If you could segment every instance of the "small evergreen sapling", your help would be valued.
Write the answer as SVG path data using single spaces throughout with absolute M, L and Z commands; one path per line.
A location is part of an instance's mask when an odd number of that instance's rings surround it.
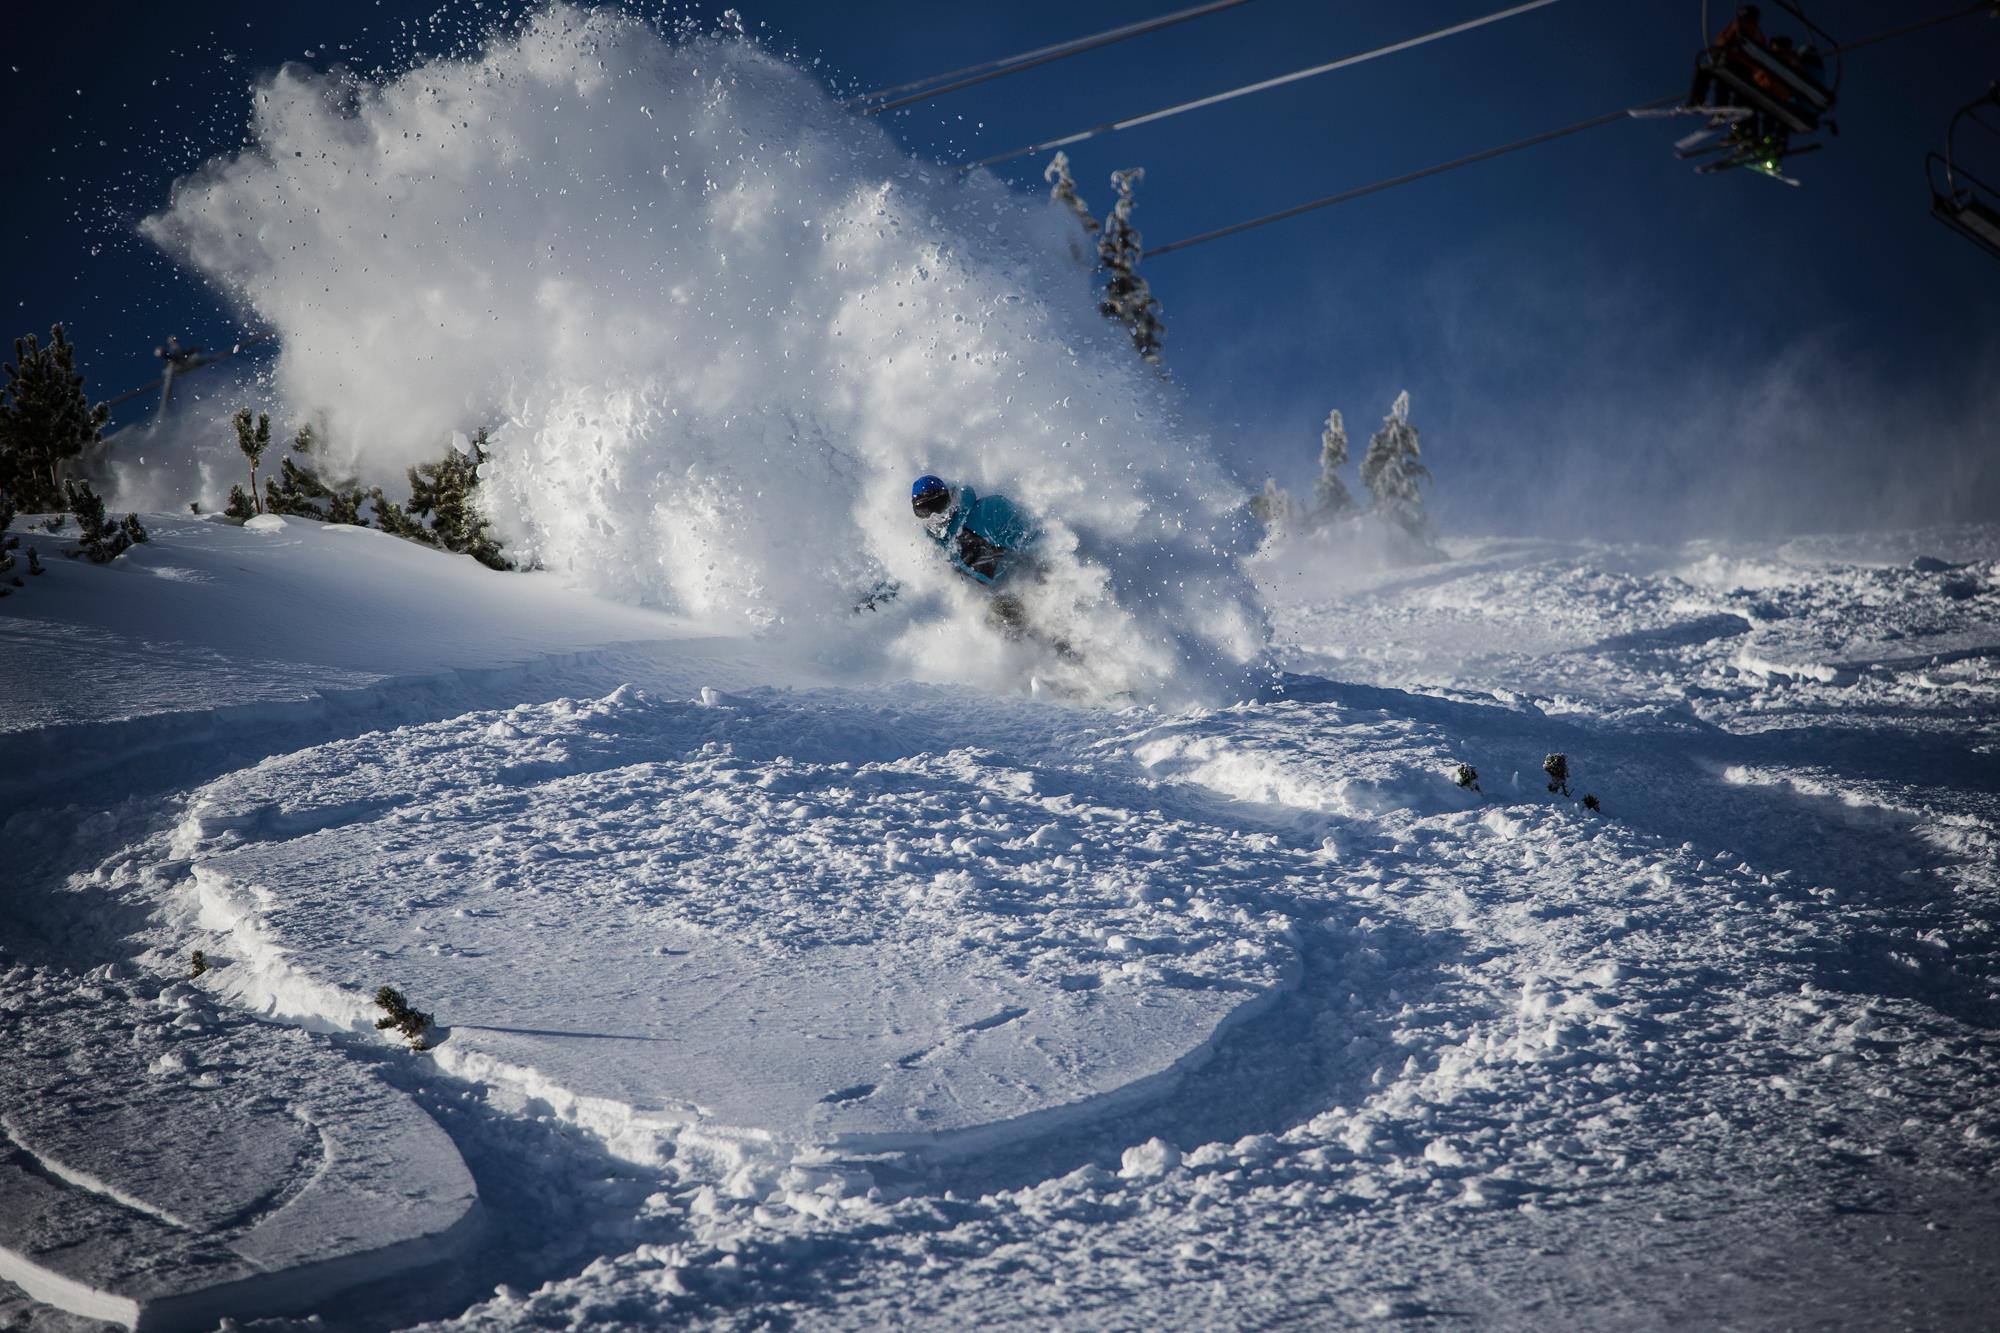
M 210 969 L 203 950 L 196 949 L 191 952 L 189 978 L 191 980 L 199 977 Z
M 386 984 L 377 990 L 375 1004 L 385 1011 L 385 1016 L 375 1021 L 377 1030 L 395 1029 L 407 1040 L 412 1050 L 421 1051 L 429 1049 L 427 1034 L 432 1025 L 432 1014 L 411 1008 L 402 993 Z
M 1582 798 L 1581 802 L 1584 808 L 1593 813 L 1601 813 L 1601 805 L 1598 798 L 1594 794 L 1586 793 Z
M 101 429 L 108 419 L 108 405 L 91 405 L 83 392 L 84 377 L 74 367 L 74 349 L 57 323 L 45 348 L 30 334 L 14 341 L 15 361 L 4 366 L 5 384 L 0 386 L 0 490 L 5 490 L 28 512 L 46 512 L 64 505 L 63 475 L 67 462 L 101 441 Z
M 1548 790 L 1552 793 L 1559 793 L 1564 796 L 1570 796 L 1568 781 L 1569 774 L 1566 753 L 1551 753 L 1546 755 L 1542 765 L 1544 773 L 1549 777 Z
M 248 407 L 235 412 L 232 420 L 239 449 L 250 462 L 249 489 L 247 493 L 240 486 L 232 485 L 225 513 L 230 517 L 243 521 L 265 512 L 259 495 L 258 470 L 261 457 L 271 440 L 269 414 L 256 414 L 254 430 L 252 425 L 253 415 Z
M 32 576 L 39 576 L 47 571 L 40 559 L 37 548 L 27 547 L 28 573 Z
M 1130 221 L 1135 206 L 1134 187 L 1143 177 L 1143 168 L 1115 170 L 1110 177 L 1119 198 L 1104 223 L 1098 243 L 1099 262 L 1107 274 L 1105 294 L 1100 306 L 1101 314 L 1125 324 L 1143 360 L 1158 365 L 1166 326 L 1159 319 L 1160 304 L 1137 269 L 1143 254 L 1142 236 Z
M 65 482 L 71 512 L 76 516 L 80 530 L 79 547 L 71 556 L 81 555 L 98 564 L 109 563 L 133 545 L 147 541 L 148 537 L 136 514 L 130 514 L 115 523 L 107 517 L 104 502 L 85 481 Z
M 1481 792 L 1477 770 L 1469 763 L 1459 763 L 1454 774 L 1454 780 L 1460 787 L 1469 789 L 1475 792 Z
M 1400 393 L 1382 427 L 1372 438 L 1360 470 L 1361 479 L 1372 497 L 1374 511 L 1421 540 L 1427 537 L 1430 524 L 1421 499 L 1421 483 L 1430 479 L 1431 471 L 1420 462 L 1419 434 L 1409 421 L 1409 393 Z

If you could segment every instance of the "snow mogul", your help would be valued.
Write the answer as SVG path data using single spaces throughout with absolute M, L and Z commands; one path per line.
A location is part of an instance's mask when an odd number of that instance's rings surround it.
M 988 619 L 1010 638 L 1030 637 L 1021 598 L 1012 591 L 997 591 L 1004 582 L 1016 587 L 1038 573 L 1032 550 L 1040 536 L 1040 527 L 1026 511 L 1002 495 L 979 496 L 970 485 L 950 486 L 938 476 L 926 474 L 912 484 L 912 509 L 931 539 L 941 548 L 952 567 L 964 576 L 992 591 Z M 1067 645 L 1053 644 L 1060 652 L 1067 652 Z

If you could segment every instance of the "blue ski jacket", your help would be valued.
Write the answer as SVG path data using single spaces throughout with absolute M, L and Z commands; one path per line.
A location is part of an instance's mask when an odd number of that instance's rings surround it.
M 1039 526 L 1022 508 L 998 494 L 981 497 L 968 485 L 956 489 L 953 506 L 942 525 L 926 528 L 930 536 L 944 551 L 954 568 L 988 587 L 1002 581 L 1021 553 L 1033 545 L 1040 536 Z

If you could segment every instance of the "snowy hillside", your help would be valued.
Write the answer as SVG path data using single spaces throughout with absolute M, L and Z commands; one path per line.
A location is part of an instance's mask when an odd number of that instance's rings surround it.
M 1963 530 L 1833 544 L 1664 550 L 1466 544 L 1447 563 L 1370 576 L 1264 570 L 1286 676 L 1262 697 L 1214 710 L 1094 709 L 904 680 L 862 649 L 813 638 L 736 638 L 364 532 L 293 521 L 275 532 L 160 516 L 151 542 L 104 568 L 65 560 L 0 607 L 7 882 L 0 1309 L 37 1327 L 210 1327 L 217 1316 L 317 1310 L 328 1328 L 965 1323 L 1195 1326 L 1368 1320 L 1512 1327 L 1696 1323 L 1974 1326 L 1993 1307 L 2000 1082 L 1994 747 L 2000 740 L 2000 532 Z M 374 1028 L 384 984 L 436 1017 L 427 1053 Z M 1548 791 L 1541 760 L 1558 750 L 1600 813 Z
M 1239 448 L 1105 318 L 1065 209 L 924 160 L 741 29 L 550 3 L 391 70 L 289 64 L 260 77 L 238 146 L 177 181 L 141 230 L 273 343 L 275 360 L 203 409 L 268 411 L 279 433 L 262 475 L 303 462 L 356 498 L 478 434 L 476 509 L 529 573 L 504 573 L 363 527 L 209 517 L 259 454 L 161 433 L 103 463 L 114 509 L 140 508 L 153 538 L 104 566 L 60 557 L 66 538 L 17 523 L 48 566 L 0 605 L 0 1326 L 316 1330 L 719 1327 L 1681 1326 L 1976 1326 L 2000 1306 L 2000 846 L 2000 527 L 1676 549 L 1472 541 L 1394 568 L 1339 542 L 1376 521 L 1260 546 Z M 1040 533 L 1006 608 L 948 564 L 906 505 L 927 472 L 1013 502 Z M 1404 517 L 1416 532 L 1416 431 L 1403 422 Z

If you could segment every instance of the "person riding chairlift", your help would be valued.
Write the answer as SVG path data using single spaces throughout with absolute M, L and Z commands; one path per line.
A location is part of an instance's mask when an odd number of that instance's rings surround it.
M 1740 6 L 1734 18 L 1714 37 L 1710 50 L 1715 53 L 1699 67 L 1688 101 L 1689 106 L 1701 106 L 1707 104 L 1714 82 L 1712 67 L 1716 61 L 1725 61 L 1735 68 L 1748 72 L 1754 70 L 1754 64 L 1740 53 L 1745 45 L 1764 46 L 1766 40 L 1761 28 L 1761 15 L 1757 5 L 1747 4 Z M 1721 105 L 1732 105 L 1733 97 L 1725 85 Z

